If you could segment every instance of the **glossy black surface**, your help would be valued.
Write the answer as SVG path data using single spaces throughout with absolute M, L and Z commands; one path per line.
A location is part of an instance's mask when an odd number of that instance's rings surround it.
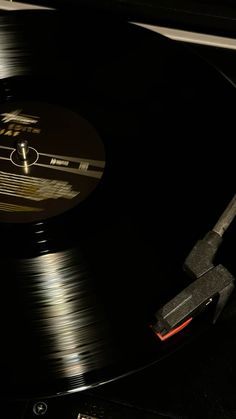
M 149 327 L 154 311 L 189 282 L 182 272 L 182 263 L 196 241 L 212 227 L 235 191 L 234 178 L 232 131 L 234 127 L 234 111 L 230 102 L 235 99 L 235 89 L 225 78 L 188 49 L 155 34 L 111 18 L 50 12 L 19 12 L 1 15 L 0 20 L 0 36 L 4 41 L 0 55 L 1 63 L 0 97 L 1 105 L 19 100 L 35 100 L 65 106 L 90 121 L 104 142 L 107 162 L 103 179 L 93 193 L 77 207 L 60 216 L 44 221 L 40 224 L 1 224 L 2 303 L 0 309 L 2 319 L 1 358 L 2 394 L 7 398 L 26 398 L 59 394 L 72 390 L 83 390 L 130 373 L 165 357 L 210 326 L 209 312 L 180 335 L 163 344 L 157 341 Z M 218 257 L 235 275 L 235 263 L 233 242 L 235 230 L 234 224 L 227 234 Z
M 25 3 L 36 4 L 42 6 L 46 6 L 63 9 L 71 8 L 78 12 L 84 9 L 92 12 L 101 11 L 104 13 L 119 15 L 124 19 L 155 24 L 163 26 L 182 29 L 186 30 L 225 36 L 231 36 L 235 37 L 236 33 L 235 29 L 236 11 L 234 0 L 214 0 L 157 0 L 85 0 L 26 0 Z

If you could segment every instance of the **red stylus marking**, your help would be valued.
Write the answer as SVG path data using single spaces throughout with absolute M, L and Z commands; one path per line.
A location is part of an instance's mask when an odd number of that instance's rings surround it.
M 160 333 L 155 332 L 155 334 L 159 337 L 161 341 L 165 341 L 165 340 L 179 332 L 185 328 L 192 320 L 192 318 L 190 318 L 187 320 L 179 326 L 172 330 L 166 334 L 165 335 L 161 335 Z

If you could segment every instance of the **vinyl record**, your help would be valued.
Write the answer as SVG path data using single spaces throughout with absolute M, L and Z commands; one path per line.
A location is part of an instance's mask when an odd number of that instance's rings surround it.
M 1 365 L 1 395 L 8 398 L 25 398 L 47 396 L 82 390 L 116 379 L 158 361 L 168 355 L 208 326 L 207 315 L 167 342 L 159 342 L 149 326 L 155 310 L 191 281 L 183 275 L 182 264 L 195 242 L 211 228 L 233 194 L 234 169 L 230 162 L 233 148 L 234 119 L 232 105 L 235 99 L 235 90 L 227 79 L 189 49 L 152 32 L 109 16 L 53 11 L 18 11 L 0 15 L 0 161 L 1 303 L 0 307 L 1 325 L 0 361 Z M 233 273 L 236 269 L 232 248 L 233 227 L 219 255 Z M 227 162 L 223 171 L 222 160 Z

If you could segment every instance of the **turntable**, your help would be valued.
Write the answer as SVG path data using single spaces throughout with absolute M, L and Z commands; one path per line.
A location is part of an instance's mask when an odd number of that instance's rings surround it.
M 234 68 L 227 69 L 228 57 L 234 58 L 233 51 L 218 44 L 223 40 L 233 46 L 232 32 L 225 35 L 215 27 L 211 38 L 219 47 L 207 48 L 185 38 L 178 42 L 176 37 L 185 34 L 163 26 L 163 17 L 136 19 L 138 14 L 111 7 L 86 4 L 54 7 L 48 2 L 36 2 L 33 8 L 15 4 L 5 8 L 0 15 L 0 118 L 0 206 L 2 297 L 0 312 L 2 321 L 1 338 L 1 397 L 4 414 L 11 418 L 115 418 L 132 417 L 161 418 L 234 417 L 234 389 L 235 303 L 234 280 L 235 193 L 232 133 L 234 129 Z M 200 267 L 198 245 L 205 247 L 212 252 L 209 266 Z M 215 247 L 212 234 L 225 237 Z M 191 34 L 200 34 L 194 26 Z

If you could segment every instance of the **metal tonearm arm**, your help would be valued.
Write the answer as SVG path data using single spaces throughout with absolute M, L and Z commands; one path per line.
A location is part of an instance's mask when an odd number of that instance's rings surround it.
M 213 321 L 215 322 L 225 305 L 234 288 L 234 277 L 223 265 L 219 264 L 215 266 L 214 261 L 215 256 L 222 242 L 224 233 L 232 222 L 236 215 L 236 193 L 231 201 L 211 231 L 208 232 L 203 239 L 198 241 L 184 262 L 183 269 L 194 281 L 186 288 L 155 313 L 156 323 L 151 327 L 161 340 L 165 340 L 183 329 L 192 319 L 206 308 L 211 302 L 217 298 L 217 302 Z

